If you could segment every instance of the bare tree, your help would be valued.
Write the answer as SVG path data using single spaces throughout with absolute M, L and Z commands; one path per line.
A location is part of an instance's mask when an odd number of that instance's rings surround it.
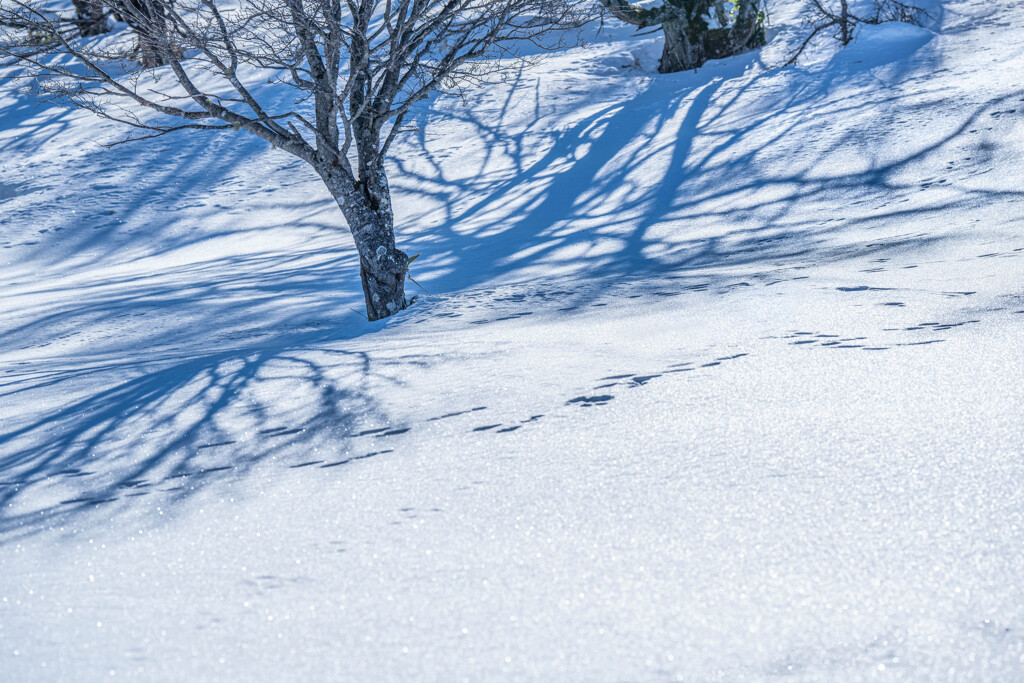
M 867 14 L 861 14 L 851 11 L 849 0 L 837 0 L 838 6 L 827 0 L 808 0 L 804 13 L 804 22 L 809 31 L 806 37 L 794 51 L 786 63 L 786 66 L 796 63 L 805 50 L 819 34 L 826 33 L 846 47 L 853 39 L 856 27 L 861 24 L 879 24 L 889 22 L 902 22 L 920 26 L 931 16 L 923 8 L 898 0 L 874 0 Z
M 412 107 L 433 92 L 481 82 L 502 69 L 524 41 L 538 43 L 552 31 L 579 26 L 585 20 L 583 4 L 569 0 L 175 0 L 85 0 L 96 14 L 117 13 L 139 34 L 139 49 L 124 34 L 83 40 L 42 0 L 1 0 L 0 11 L 0 54 L 20 64 L 18 72 L 38 94 L 128 125 L 136 129 L 119 142 L 154 137 L 185 129 L 246 131 L 307 162 L 320 177 L 343 213 L 358 251 L 368 319 L 386 318 L 407 306 L 404 290 L 409 258 L 396 246 L 392 200 L 384 161 Z M 275 110 L 261 85 L 270 81 L 293 89 L 292 105 Z M 42 46 L 28 37 L 32 32 L 49 36 Z M 140 108 L 154 111 L 156 116 L 141 116 Z
M 765 16 L 760 6 L 762 0 L 665 0 L 660 4 L 650 4 L 628 0 L 600 0 L 601 4 L 615 17 L 640 28 L 661 27 L 665 37 L 665 43 L 659 66 L 660 73 L 669 73 L 698 68 L 708 60 L 732 56 L 763 46 L 765 42 L 764 21 Z

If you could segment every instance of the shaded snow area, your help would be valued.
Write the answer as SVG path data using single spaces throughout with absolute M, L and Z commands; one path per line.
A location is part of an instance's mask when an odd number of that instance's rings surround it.
M 766 50 L 665 77 L 653 72 L 662 39 L 608 26 L 588 46 L 541 55 L 501 85 L 425 102 L 391 166 L 401 248 L 420 254 L 411 274 L 431 293 L 386 323 L 366 323 L 351 239 L 325 189 L 307 167 L 243 134 L 177 134 L 103 151 L 120 130 L 82 114 L 39 106 L 7 87 L 0 98 L 0 679 L 7 681 L 206 680 L 492 681 L 1024 680 L 1024 63 L 1021 3 L 947 2 L 933 7 L 933 25 L 865 27 L 846 50 L 818 44 L 796 68 L 774 69 L 801 31 L 795 17 L 778 16 Z

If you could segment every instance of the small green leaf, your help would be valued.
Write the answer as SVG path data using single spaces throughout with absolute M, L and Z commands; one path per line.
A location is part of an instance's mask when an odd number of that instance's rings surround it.
M 420 253 L 418 253 L 408 258 L 407 264 L 410 264 L 417 259 L 420 255 Z

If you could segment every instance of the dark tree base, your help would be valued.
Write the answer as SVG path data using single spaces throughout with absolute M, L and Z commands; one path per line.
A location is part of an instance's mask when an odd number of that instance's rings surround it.
M 762 15 L 754 11 L 753 7 L 747 6 L 746 12 L 739 17 L 734 25 L 728 28 L 708 29 L 702 22 L 685 27 L 676 21 L 665 21 L 662 25 L 665 36 L 665 45 L 659 65 L 659 73 L 671 73 L 700 68 L 708 59 L 720 59 L 737 55 L 765 46 L 766 40 Z

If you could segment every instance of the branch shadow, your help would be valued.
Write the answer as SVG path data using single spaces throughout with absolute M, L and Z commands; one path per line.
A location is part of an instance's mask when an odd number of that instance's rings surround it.
M 361 300 L 354 251 L 326 194 L 309 196 L 310 181 L 255 141 L 178 135 L 169 144 L 122 148 L 100 161 L 78 162 L 66 188 L 38 187 L 49 200 L 9 209 L 2 220 L 33 236 L 17 244 L 18 263 L 7 273 L 0 350 L 0 543 L 91 519 L 89 515 L 159 497 L 167 511 L 216 480 L 243 479 L 265 462 L 302 466 L 355 449 L 363 422 L 392 423 L 377 390 L 399 387 L 407 370 L 445 360 L 437 353 L 375 354 L 367 340 L 379 328 L 343 311 Z M 927 247 L 942 238 L 927 230 L 928 221 L 954 207 L 1024 201 L 1024 191 L 980 185 L 974 180 L 993 164 L 981 119 L 1024 91 L 998 95 L 975 105 L 942 134 L 910 139 L 900 128 L 920 106 L 938 106 L 945 94 L 934 91 L 922 104 L 899 87 L 946 68 L 925 43 L 905 45 L 886 56 L 842 52 L 828 68 L 769 71 L 754 53 L 711 65 L 699 73 L 648 78 L 620 53 L 608 50 L 583 67 L 583 77 L 550 83 L 527 69 L 485 93 L 471 110 L 434 98 L 420 117 L 419 133 L 398 154 L 394 185 L 403 247 L 424 253 L 415 276 L 433 290 L 478 291 L 493 281 L 538 283 L 570 313 L 604 290 L 572 283 L 671 278 L 679 288 L 725 282 L 735 272 L 765 272 Z M 955 154 L 962 161 L 952 182 L 920 178 L 918 169 Z M 21 151 L 67 119 L 55 112 L 13 148 Z M 271 164 L 284 182 L 254 194 L 250 177 Z M 283 226 L 303 237 L 289 246 L 269 240 Z M 884 157 L 867 154 L 885 140 L 899 141 Z M 396 327 L 424 320 L 415 312 L 386 323 Z M 467 130 L 478 140 L 475 151 L 464 145 Z M 441 121 L 459 134 L 432 133 Z M 87 198 L 74 195 L 84 182 L 93 190 Z M 220 202 L 245 197 L 245 207 Z M 472 305 L 496 305 L 478 295 Z
M 463 290 L 496 280 L 528 282 L 559 274 L 569 278 L 616 279 L 660 276 L 713 278 L 730 270 L 792 268 L 867 256 L 891 249 L 926 248 L 941 239 L 927 230 L 929 220 L 951 209 L 1024 199 L 1018 188 L 982 187 L 974 179 L 992 169 L 984 135 L 977 135 L 983 117 L 1022 95 L 1024 91 L 996 94 L 967 111 L 943 135 L 913 130 L 913 115 L 923 107 L 944 107 L 946 94 L 932 89 L 922 103 L 919 83 L 948 69 L 930 43 L 932 34 L 923 29 L 901 33 L 884 49 L 870 42 L 838 52 L 825 67 L 772 70 L 753 53 L 710 64 L 699 72 L 651 77 L 632 91 L 623 81 L 644 77 L 624 70 L 623 56 L 600 54 L 586 66 L 596 89 L 580 94 L 564 88 L 539 112 L 543 76 L 525 73 L 503 91 L 503 103 L 452 110 L 450 102 L 434 101 L 419 123 L 421 132 L 454 117 L 463 131 L 472 131 L 485 151 L 444 147 L 444 134 L 432 139 L 422 132 L 398 166 L 395 185 L 427 208 L 406 218 L 408 225 L 436 225 L 426 233 L 409 230 L 410 251 L 423 251 L 421 280 L 440 290 Z M 962 165 L 948 178 L 921 178 L 920 170 L 952 156 Z M 535 93 L 533 107 L 523 94 Z
M 0 542 L 5 543 L 46 530 L 84 522 L 101 507 L 106 514 L 143 502 L 142 495 L 160 500 L 149 505 L 172 514 L 176 505 L 216 480 L 242 480 L 263 462 L 295 466 L 296 453 L 321 460 L 340 457 L 359 447 L 354 438 L 368 422 L 389 425 L 392 419 L 374 397 L 374 391 L 399 388 L 409 368 L 435 363 L 438 357 L 412 353 L 382 359 L 370 351 L 351 348 L 332 319 L 318 323 L 284 322 L 280 329 L 250 338 L 230 335 L 204 343 L 193 343 L 193 352 L 176 345 L 157 346 L 156 351 L 109 348 L 84 356 L 16 364 L 0 373 L 0 403 L 11 419 L 0 431 Z M 46 396 L 60 396 L 56 405 L 40 407 Z M 13 408 L 24 401 L 22 412 Z
M 11 201 L 0 221 L 11 265 L 0 276 L 5 293 L 0 306 L 0 544 L 49 530 L 81 527 L 111 514 L 149 508 L 171 516 L 183 502 L 216 482 L 241 481 L 266 462 L 294 467 L 298 453 L 336 459 L 360 447 L 359 429 L 367 424 L 389 424 L 392 419 L 373 393 L 401 386 L 403 373 L 438 358 L 417 352 L 381 356 L 357 338 L 377 329 L 348 308 L 361 300 L 356 256 L 337 208 L 300 165 L 245 137 L 176 135 L 161 143 L 119 146 L 98 155 L 74 148 L 63 157 L 65 140 L 48 138 L 68 114 L 61 109 L 32 114 L 40 127 L 21 128 L 0 139 L 5 148 L 20 150 L 0 190 L 0 202 Z M 41 158 L 67 171 L 61 177 L 35 166 Z M 268 187 L 263 168 L 274 168 L 282 181 Z M 97 124 L 97 138 L 111 132 Z

